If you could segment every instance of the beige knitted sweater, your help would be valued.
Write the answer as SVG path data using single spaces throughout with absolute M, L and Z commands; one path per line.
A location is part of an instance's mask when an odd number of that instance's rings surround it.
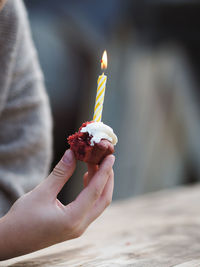
M 31 39 L 29 26 L 27 20 L 27 15 L 23 4 L 21 0 L 8 0 L 4 8 L 0 13 L 0 217 L 4 214 L 18 197 L 35 186 L 40 180 L 46 176 L 48 170 L 51 157 L 51 133 L 52 127 L 48 99 L 44 89 L 43 77 L 39 66 L 36 52 Z

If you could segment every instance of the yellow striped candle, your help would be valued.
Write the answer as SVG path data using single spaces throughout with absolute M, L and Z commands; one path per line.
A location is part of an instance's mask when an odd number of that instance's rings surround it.
M 103 105 L 105 92 L 107 77 L 104 73 L 98 77 L 97 84 L 97 91 L 95 105 L 94 112 L 93 121 L 100 122 L 101 120 L 103 108 Z M 107 55 L 106 51 L 104 51 L 101 62 L 101 69 L 106 69 L 107 67 Z

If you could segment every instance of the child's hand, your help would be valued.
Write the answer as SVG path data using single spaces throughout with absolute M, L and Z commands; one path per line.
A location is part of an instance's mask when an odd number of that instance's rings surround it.
M 72 150 L 67 150 L 64 156 L 54 169 L 52 173 L 38 186 L 32 191 L 28 193 L 16 201 L 9 212 L 0 221 L 0 248 L 1 254 L 0 259 L 5 259 L 25 254 L 54 244 L 60 242 L 78 237 L 83 233 L 90 223 L 98 217 L 110 203 L 112 199 L 113 187 L 113 171 L 112 167 L 114 162 L 114 156 L 110 155 L 106 157 L 99 167 L 93 165 L 88 165 L 88 172 L 84 176 L 84 181 L 85 187 L 75 200 L 66 206 L 65 206 L 56 198 L 63 186 L 71 176 L 75 169 L 76 163 Z

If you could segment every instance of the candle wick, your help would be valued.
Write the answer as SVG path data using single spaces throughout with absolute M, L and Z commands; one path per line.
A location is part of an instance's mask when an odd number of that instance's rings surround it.
M 104 72 L 101 74 L 104 75 Z

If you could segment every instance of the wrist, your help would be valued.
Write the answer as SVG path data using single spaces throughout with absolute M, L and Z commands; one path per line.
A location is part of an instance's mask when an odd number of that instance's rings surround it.
M 0 260 L 6 260 L 15 257 L 23 255 L 30 252 L 26 245 L 27 244 L 23 244 L 23 237 L 27 236 L 25 230 L 23 226 L 20 222 L 20 220 L 16 214 L 11 213 L 13 212 L 8 212 L 4 217 L 0 218 L 0 252 L 1 250 L 0 256 Z
M 13 235 L 13 229 L 10 218 L 8 214 L 7 213 L 4 217 L 0 218 L 0 252 L 1 250 L 0 256 L 0 260 L 5 260 L 18 255 L 16 255 L 16 251 L 13 250 L 14 245 L 12 241 L 12 236 L 14 241 L 15 239 Z

